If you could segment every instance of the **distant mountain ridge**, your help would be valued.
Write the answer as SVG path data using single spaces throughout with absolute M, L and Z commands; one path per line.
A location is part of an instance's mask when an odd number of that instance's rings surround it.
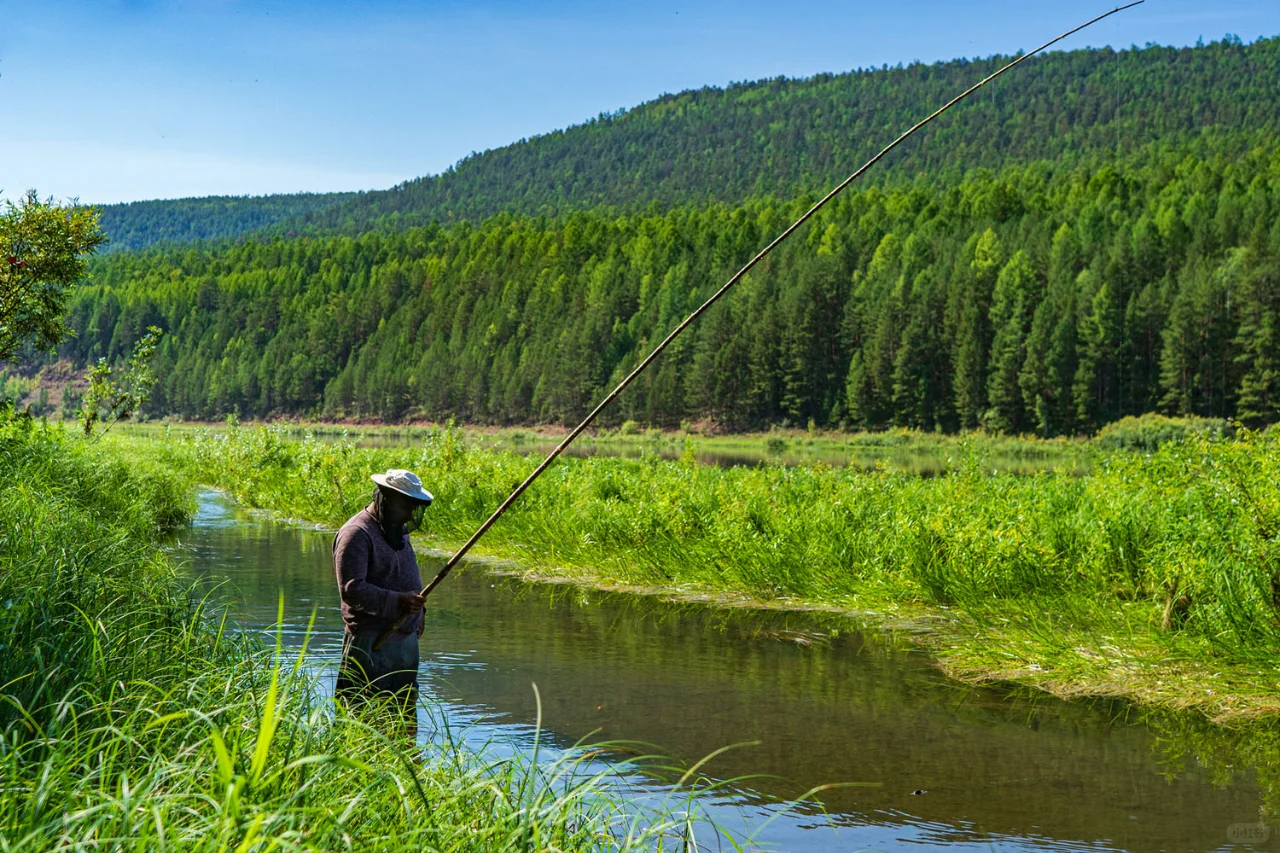
M 267 227 L 284 219 L 323 209 L 354 197 L 357 193 L 337 192 L 333 193 L 307 193 L 258 196 L 217 196 L 145 201 L 97 206 L 101 213 L 101 224 L 110 241 L 105 249 L 109 252 L 133 250 L 160 244 L 235 237 Z
M 266 237 L 393 230 L 436 221 L 478 220 L 501 212 L 551 216 L 603 207 L 635 212 L 649 205 L 734 204 L 761 197 L 785 199 L 826 190 L 916 120 L 1009 59 L 999 56 L 793 79 L 783 78 L 687 91 L 468 157 L 442 174 L 413 179 L 386 191 L 160 201 L 103 207 L 103 221 L 115 250 L 140 248 L 155 243 L 261 234 Z M 1215 145 L 1243 152 L 1280 126 L 1280 38 L 1265 38 L 1248 45 L 1230 37 L 1204 46 L 1085 50 L 1047 54 L 973 98 L 927 131 L 870 178 L 879 185 L 902 185 L 924 171 L 953 184 L 974 167 L 995 168 L 1040 160 L 1069 166 L 1119 157 L 1159 141 L 1174 144 L 1213 128 L 1226 134 Z
M 633 211 L 654 202 L 663 207 L 720 202 L 734 205 L 756 197 L 784 198 L 825 191 L 916 121 L 1008 60 L 1008 56 L 788 79 L 784 78 L 687 91 L 662 97 L 618 113 L 468 157 L 453 169 L 292 217 L 272 229 L 278 233 L 360 233 L 370 229 L 485 217 L 501 212 L 548 216 L 605 206 Z M 1280 126 L 1280 37 L 1245 44 L 1230 36 L 1220 42 L 1189 48 L 1149 47 L 1120 51 L 1087 49 L 1040 56 L 959 107 L 890 160 L 871 180 L 882 185 L 902 184 L 922 172 L 952 174 L 953 183 L 975 166 L 994 169 L 1035 160 L 1082 162 L 1121 155 L 1157 141 L 1177 141 L 1210 127 L 1275 132 Z

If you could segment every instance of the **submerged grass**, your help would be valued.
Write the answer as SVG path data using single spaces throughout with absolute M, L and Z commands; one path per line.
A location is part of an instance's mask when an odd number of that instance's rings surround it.
M 1161 707 L 1192 707 L 1221 718 L 1275 713 L 1280 685 L 1269 673 L 1280 628 L 1280 451 L 1276 435 L 1243 432 L 1233 439 L 1195 433 L 1146 454 L 1099 455 L 1085 477 L 1062 469 L 1025 476 L 993 474 L 980 453 L 969 454 L 953 472 L 935 478 L 827 466 L 716 468 L 660 459 L 569 459 L 549 470 L 488 534 L 479 550 L 516 559 L 531 570 L 577 576 L 594 583 L 741 593 L 765 602 L 820 603 L 874 614 L 874 618 L 933 617 L 930 641 L 947 669 L 969 679 L 1010 678 L 1066 695 L 1116 695 Z M 415 468 L 438 497 L 428 516 L 431 541 L 444 547 L 464 540 L 533 466 L 524 455 L 469 447 L 457 429 L 435 429 L 415 448 L 372 449 L 346 442 L 292 441 L 281 429 L 268 427 L 200 433 L 165 442 L 132 441 L 132 450 L 228 490 L 250 505 L 335 526 L 369 499 L 369 473 L 392 467 Z
M 565 851 L 687 849 L 695 818 L 693 800 L 676 799 L 657 810 L 632 807 L 609 791 L 612 776 L 599 773 L 586 751 L 570 751 L 550 763 L 468 749 L 454 738 L 424 753 L 339 710 L 318 692 L 301 655 L 291 660 L 218 622 L 184 594 L 169 563 L 155 546 L 157 535 L 187 517 L 191 484 L 171 467 L 137 460 L 127 465 L 63 435 L 0 411 L 0 620 L 0 851 L 57 850 L 185 851 L 348 850 L 560 850 Z

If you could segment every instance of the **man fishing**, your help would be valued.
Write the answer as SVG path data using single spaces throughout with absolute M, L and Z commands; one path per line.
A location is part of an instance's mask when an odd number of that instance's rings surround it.
M 392 468 L 385 473 L 370 476 L 376 485 L 371 503 L 345 523 L 334 538 L 333 559 L 345 629 L 336 690 L 338 697 L 354 705 L 374 699 L 391 700 L 405 716 L 409 732 L 413 733 L 417 695 L 418 641 L 424 626 L 422 584 L 409 533 L 421 526 L 424 510 L 434 499 L 413 472 Z M 375 650 L 379 636 L 390 630 L 390 636 Z

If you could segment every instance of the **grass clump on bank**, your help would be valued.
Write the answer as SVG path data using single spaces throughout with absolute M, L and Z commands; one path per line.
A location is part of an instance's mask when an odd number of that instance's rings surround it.
M 1100 429 L 1094 439 L 1096 445 L 1105 450 L 1135 450 L 1147 452 L 1155 451 L 1162 444 L 1184 440 L 1190 435 L 1201 435 L 1221 439 L 1230 438 L 1235 435 L 1235 427 L 1231 422 L 1220 418 L 1208 418 L 1191 416 L 1174 418 L 1154 413 L 1148 413 L 1140 416 L 1127 416 Z
M 627 806 L 604 791 L 609 782 L 572 754 L 549 764 L 518 758 L 497 760 L 448 742 L 424 756 L 335 709 L 302 666 L 213 619 L 188 599 L 156 540 L 191 512 L 190 484 L 174 469 L 110 454 L 0 409 L 0 613 L 0 851 L 105 849 L 146 851 L 387 850 L 659 850 L 687 830 L 687 809 L 659 814 Z
M 1120 695 L 1158 706 L 1192 706 L 1216 715 L 1252 714 L 1276 707 L 1280 684 L 1267 673 L 1280 632 L 1280 449 L 1275 436 L 1245 432 L 1232 441 L 1195 433 L 1146 455 L 1123 453 L 1100 457 L 1085 477 L 1058 470 L 1025 477 L 991 473 L 979 457 L 938 478 L 820 466 L 718 468 L 652 459 L 570 459 L 548 471 L 487 536 L 480 548 L 542 570 L 570 571 L 596 582 L 745 593 L 758 599 L 820 602 L 859 610 L 943 617 L 937 650 L 948 669 L 971 678 L 1013 678 L 1058 692 Z M 168 460 L 201 480 L 226 488 L 250 505 L 337 525 L 368 500 L 368 473 L 395 466 L 416 469 L 437 496 L 427 524 L 438 545 L 456 544 L 471 533 L 533 465 L 523 455 L 470 449 L 457 430 L 437 429 L 416 449 L 364 449 L 345 442 L 291 441 L 271 427 L 192 437 L 162 445 Z

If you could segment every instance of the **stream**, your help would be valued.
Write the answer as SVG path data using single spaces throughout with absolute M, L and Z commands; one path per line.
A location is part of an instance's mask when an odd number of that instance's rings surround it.
M 1133 851 L 1245 849 L 1230 842 L 1233 827 L 1257 823 L 1262 795 L 1251 769 L 1213 778 L 1191 759 L 1170 759 L 1151 730 L 1125 719 L 1124 705 L 1068 703 L 1037 695 L 961 685 L 942 676 L 919 649 L 831 614 L 742 610 L 661 602 L 655 598 L 520 581 L 470 565 L 452 574 L 429 599 L 420 680 L 431 717 L 424 716 L 420 736 L 427 744 L 444 723 L 469 743 L 513 750 L 529 749 L 541 695 L 543 741 L 566 748 L 582 740 L 638 741 L 686 766 L 730 744 L 702 770 L 727 784 L 701 798 L 705 814 L 734 833 L 751 833 L 761 849 L 795 851 L 1044 850 Z M 330 558 L 331 534 L 246 513 L 217 491 L 201 491 L 198 514 L 174 547 L 186 570 L 229 606 L 244 630 L 275 632 L 279 595 L 284 594 L 286 644 L 299 645 L 314 609 L 313 647 L 324 684 L 331 687 L 342 630 Z M 630 768 L 636 790 L 660 797 L 669 785 L 659 772 L 647 777 Z M 813 787 L 851 782 L 822 792 L 818 802 L 789 803 Z M 420 556 L 423 578 L 433 575 L 438 561 Z

